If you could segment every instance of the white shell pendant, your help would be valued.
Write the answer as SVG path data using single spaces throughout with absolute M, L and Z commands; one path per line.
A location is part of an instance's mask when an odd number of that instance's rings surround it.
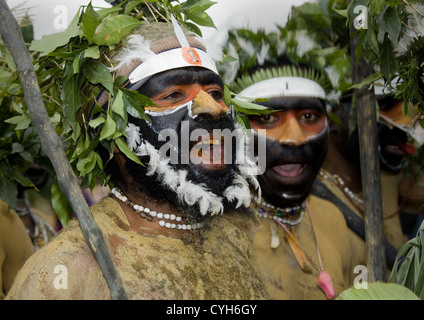
M 271 233 L 271 241 L 270 246 L 273 250 L 274 249 L 278 248 L 280 244 L 280 240 L 278 235 L 277 232 L 277 231 L 273 222 L 269 220 L 270 227 Z

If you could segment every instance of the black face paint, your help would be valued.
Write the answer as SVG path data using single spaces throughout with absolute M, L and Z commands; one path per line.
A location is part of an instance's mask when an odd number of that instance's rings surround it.
M 148 124 L 145 120 L 129 117 L 129 122 L 139 127 L 142 139 L 154 146 L 156 150 L 160 150 L 164 146 L 171 147 L 178 155 L 178 162 L 169 164 L 174 171 L 183 170 L 187 172 L 187 179 L 195 184 L 204 186 L 216 195 L 222 197 L 226 188 L 232 185 L 235 175 L 238 171 L 235 161 L 236 154 L 235 141 L 232 141 L 231 163 L 227 164 L 223 170 L 208 170 L 201 166 L 192 163 L 187 154 L 198 141 L 190 141 L 191 133 L 198 128 L 213 135 L 213 130 L 234 130 L 234 123 L 228 114 L 216 120 L 207 113 L 201 113 L 192 118 L 187 108 L 177 108 L 171 112 L 165 112 L 158 116 L 149 116 L 152 122 Z M 182 70 L 175 70 L 154 76 L 139 89 L 140 93 L 150 97 L 162 92 L 168 85 L 188 85 L 196 83 L 200 85 L 222 83 L 217 75 L 207 70 L 193 68 L 186 68 Z M 204 219 L 196 206 L 191 207 L 181 202 L 174 190 L 171 190 L 160 183 L 161 178 L 156 175 L 146 176 L 147 170 L 131 161 L 127 161 L 126 166 L 138 186 L 132 186 L 149 193 L 152 197 L 162 201 L 169 201 L 185 212 L 196 222 Z M 177 136 L 176 140 L 163 139 L 167 134 L 173 132 Z M 149 163 L 149 157 L 140 157 L 143 163 Z M 224 209 L 228 204 L 224 200 Z
M 402 161 L 405 155 L 405 153 L 400 146 L 406 143 L 408 139 L 405 132 L 395 127 L 390 127 L 381 121 L 377 122 L 378 146 L 379 161 L 381 170 L 390 173 L 398 173 L 401 169 L 402 165 Z M 347 159 L 357 167 L 359 170 L 361 166 L 360 161 L 360 149 L 358 128 L 355 128 L 350 135 L 349 138 L 344 145 L 344 153 Z
M 397 173 L 401 171 L 402 165 L 402 160 L 405 156 L 405 152 L 401 149 L 401 145 L 406 143 L 408 139 L 406 132 L 403 131 L 395 127 L 390 127 L 384 123 L 378 121 L 377 125 L 378 135 L 378 143 L 380 162 L 380 169 L 387 172 L 392 173 Z
M 325 158 L 328 147 L 328 134 L 326 133 L 314 139 L 312 139 L 307 143 L 300 146 L 293 146 L 281 144 L 277 141 L 273 139 L 266 138 L 266 171 L 261 175 L 257 177 L 261 185 L 263 197 L 266 201 L 278 206 L 283 207 L 293 206 L 301 203 L 305 200 L 309 193 L 313 182 Z M 286 178 L 281 176 L 273 170 L 274 167 L 289 164 L 297 164 L 302 166 L 300 175 L 294 178 Z
M 302 203 L 306 198 L 310 192 L 313 182 L 325 158 L 328 147 L 328 126 L 322 131 L 311 137 L 305 143 L 298 145 L 286 143 L 281 143 L 277 140 L 272 138 L 266 138 L 266 171 L 258 177 L 262 190 L 262 195 L 266 201 L 280 207 L 291 207 Z M 316 99 L 306 98 L 280 98 L 268 102 L 262 103 L 271 109 L 284 111 L 291 110 L 314 110 L 323 116 L 327 116 L 326 115 L 323 103 Z M 298 172 L 295 176 L 285 176 L 278 173 L 281 167 L 295 167 Z M 256 131 L 254 137 L 258 138 Z

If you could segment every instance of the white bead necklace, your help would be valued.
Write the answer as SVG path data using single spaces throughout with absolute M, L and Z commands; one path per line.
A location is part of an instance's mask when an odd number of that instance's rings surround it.
M 113 188 L 111 191 L 114 196 L 121 201 L 136 211 L 143 218 L 145 218 L 150 221 L 154 221 L 156 217 L 158 219 L 158 223 L 161 227 L 165 227 L 170 229 L 189 230 L 194 230 L 203 227 L 203 223 L 186 224 L 176 223 L 182 221 L 182 217 L 172 214 L 157 212 L 141 205 L 134 203 L 130 200 L 117 188 Z
M 363 206 L 364 202 L 362 198 L 361 198 L 353 192 L 346 186 L 345 187 L 345 183 L 343 180 L 340 176 L 336 174 L 332 174 L 332 175 L 325 173 L 322 169 L 319 171 L 319 175 L 325 179 L 330 181 L 333 180 L 338 187 L 357 205 L 361 207 Z

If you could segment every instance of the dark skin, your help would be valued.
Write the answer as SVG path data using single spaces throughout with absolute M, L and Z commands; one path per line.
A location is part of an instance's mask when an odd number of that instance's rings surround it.
M 267 129 L 267 153 L 266 170 L 264 174 L 258 177 L 262 190 L 262 194 L 266 201 L 280 207 L 288 207 L 301 204 L 309 193 L 313 181 L 323 161 L 327 148 L 326 115 L 323 103 L 318 99 L 295 97 L 289 98 L 284 97 L 280 98 L 273 98 L 268 102 L 263 104 L 276 112 L 263 115 L 250 117 L 251 127 L 256 130 L 261 129 Z
M 360 193 L 362 189 L 361 174 L 359 156 L 359 147 L 358 130 L 356 127 L 350 134 L 348 124 L 350 113 L 350 104 L 341 105 L 335 112 L 342 122 L 343 126 L 334 123 L 330 125 L 330 137 L 329 150 L 324 163 L 323 168 L 334 174 L 338 174 L 342 179 L 350 190 L 355 193 Z M 399 166 L 406 153 L 398 146 L 407 142 L 407 137 L 406 133 L 397 128 L 387 125 L 384 121 L 380 120 L 377 124 L 378 128 L 378 137 L 380 164 L 380 169 L 385 172 L 396 173 L 400 171 Z M 400 101 L 391 100 L 387 103 L 380 105 L 380 111 L 387 111 L 396 106 Z
M 171 109 L 195 98 L 202 91 L 207 94 L 205 108 L 197 112 L 197 116 L 194 120 L 189 114 L 187 108 L 182 109 L 167 115 L 151 117 L 153 125 L 149 126 L 143 119 L 132 119 L 128 120 L 141 127 L 142 137 L 158 148 L 163 142 L 158 141 L 157 133 L 164 129 L 172 129 L 180 133 L 181 121 L 189 121 L 191 129 L 202 127 L 209 131 L 215 128 L 228 128 L 232 122 L 229 118 L 226 107 L 222 100 L 223 96 L 223 86 L 220 77 L 208 70 L 194 67 L 170 70 L 153 76 L 140 88 L 139 92 L 149 97 L 157 105 L 149 110 L 164 108 Z M 155 176 L 146 176 L 146 169 L 127 159 L 121 152 L 117 151 L 114 158 L 117 164 L 112 175 L 120 177 L 115 182 L 130 200 L 158 212 L 171 213 L 184 216 L 184 212 L 191 208 L 185 208 L 177 201 L 176 196 L 172 191 L 163 188 Z M 224 168 L 207 166 L 200 164 L 188 164 L 189 178 L 195 181 L 209 183 L 220 191 L 224 190 L 225 186 L 232 178 L 232 167 L 227 164 Z M 137 213 L 130 207 L 120 202 L 121 206 L 130 222 L 131 228 L 140 233 L 152 235 L 157 235 L 161 234 L 172 237 L 183 238 L 188 231 L 160 227 L 157 222 L 151 222 L 146 219 L 141 219 Z M 225 183 L 216 183 L 216 177 L 221 177 Z M 142 159 L 142 163 L 148 163 L 148 159 Z

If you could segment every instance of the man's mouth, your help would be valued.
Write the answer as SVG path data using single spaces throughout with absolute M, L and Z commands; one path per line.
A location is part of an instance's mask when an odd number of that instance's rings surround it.
M 412 144 L 404 143 L 405 144 L 395 145 L 387 145 L 384 149 L 387 154 L 391 154 L 392 155 L 401 157 L 407 154 L 412 154 L 416 152 L 416 148 Z
M 287 178 L 292 178 L 301 176 L 302 174 L 305 170 L 307 165 L 302 163 L 291 163 L 289 164 L 285 164 L 276 166 L 272 168 L 274 172 L 275 172 L 281 176 Z
M 191 148 L 190 153 L 190 160 L 195 164 L 197 164 L 208 170 L 223 170 L 226 166 L 225 161 L 224 144 L 223 137 L 217 138 L 214 139 L 210 134 L 201 137 L 198 142 L 194 144 Z

